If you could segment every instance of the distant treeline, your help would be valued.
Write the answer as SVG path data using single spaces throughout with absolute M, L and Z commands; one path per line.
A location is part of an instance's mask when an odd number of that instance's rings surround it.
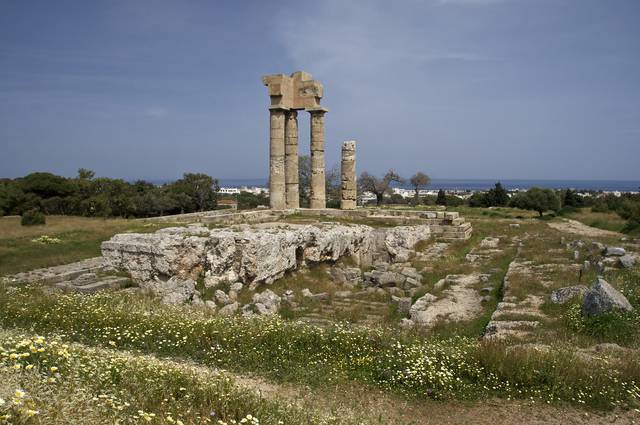
M 145 217 L 210 210 L 217 208 L 218 181 L 212 177 L 202 173 L 185 173 L 182 178 L 174 182 L 158 186 L 142 180 L 130 183 L 121 179 L 97 178 L 92 170 L 80 169 L 76 178 L 67 178 L 44 172 L 33 173 L 21 178 L 11 179 L 0 179 L 0 215 L 21 215 L 28 211 L 40 211 L 46 214 L 109 217 Z
M 472 207 L 511 207 L 537 211 L 542 218 L 543 213 L 548 212 L 560 215 L 568 214 L 579 208 L 589 207 L 593 212 L 615 212 L 627 222 L 624 232 L 635 233 L 640 232 L 640 194 L 623 193 L 618 196 L 613 194 L 593 193 L 589 196 L 581 196 L 575 191 L 570 189 L 562 190 L 544 189 L 535 187 L 510 195 L 499 182 L 488 192 L 477 192 L 466 199 L 453 195 L 447 194 L 441 189 L 436 196 L 427 196 L 416 198 L 404 198 L 396 193 L 384 199 L 384 204 L 416 204 L 417 202 L 428 205 L 460 206 L 465 205 Z

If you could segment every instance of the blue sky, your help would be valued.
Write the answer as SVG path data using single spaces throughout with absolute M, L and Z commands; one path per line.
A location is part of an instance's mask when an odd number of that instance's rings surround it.
M 393 167 L 406 176 L 420 169 L 437 178 L 640 179 L 640 0 L 416 0 L 394 1 L 359 0 L 293 1 L 167 1 L 163 0 L 63 1 L 0 0 L 0 177 L 14 177 L 41 170 L 72 176 L 80 166 L 93 169 L 101 176 L 156 179 L 179 177 L 185 171 L 205 172 L 219 178 L 263 178 L 268 174 L 268 97 L 259 77 L 264 74 L 308 71 L 325 85 L 327 167 L 338 163 L 341 140 L 358 141 L 358 170 L 379 173 Z M 301 153 L 308 153 L 308 115 L 300 113 Z

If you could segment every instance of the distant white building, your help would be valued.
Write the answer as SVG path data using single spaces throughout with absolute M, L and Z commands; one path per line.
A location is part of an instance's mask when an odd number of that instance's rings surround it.
M 251 193 L 255 195 L 262 194 L 268 195 L 270 191 L 266 188 L 258 187 L 251 187 L 243 186 L 239 188 L 235 187 L 221 187 L 218 191 L 219 194 L 230 195 L 235 195 L 239 194 L 243 192 Z
M 240 188 L 241 193 L 242 192 L 246 192 L 251 193 L 255 195 L 264 194 L 268 196 L 269 192 L 268 188 L 260 187 L 250 187 L 244 186 Z
M 218 191 L 218 193 L 223 194 L 229 194 L 231 195 L 240 193 L 240 190 L 237 188 L 229 188 L 221 187 Z

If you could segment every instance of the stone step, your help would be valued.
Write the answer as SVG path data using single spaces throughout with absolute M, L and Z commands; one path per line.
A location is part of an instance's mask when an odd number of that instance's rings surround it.
M 19 282 L 53 284 L 72 280 L 84 274 L 98 271 L 103 268 L 103 260 L 102 256 L 80 261 L 75 263 L 34 270 L 9 277 Z
M 381 302 L 375 301 L 371 301 L 349 298 L 345 298 L 338 300 L 334 299 L 332 302 L 333 305 L 342 306 L 347 306 L 360 305 L 373 307 L 378 308 L 384 308 L 388 306 L 388 303 Z
M 110 276 L 99 280 L 82 285 L 77 285 L 72 281 L 61 282 L 55 285 L 59 288 L 65 291 L 84 293 L 94 293 L 102 290 L 113 289 L 120 289 L 130 280 L 125 277 L 118 277 Z

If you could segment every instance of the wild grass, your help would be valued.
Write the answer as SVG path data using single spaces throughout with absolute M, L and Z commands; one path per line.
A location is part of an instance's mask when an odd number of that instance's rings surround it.
M 275 318 L 258 319 L 220 318 L 182 307 L 169 307 L 129 294 L 102 294 L 91 296 L 65 295 L 46 295 L 33 288 L 2 291 L 0 298 L 0 323 L 6 327 L 21 327 L 44 333 L 59 332 L 68 340 L 126 350 L 137 350 L 161 356 L 185 358 L 208 366 L 255 373 L 274 379 L 317 386 L 354 380 L 411 397 L 443 399 L 474 399 L 491 397 L 530 398 L 547 401 L 563 400 L 603 408 L 637 405 L 640 392 L 640 376 L 622 376 L 614 366 L 593 364 L 586 368 L 565 352 L 555 351 L 535 361 L 507 356 L 505 346 L 483 344 L 472 338 L 425 339 L 376 327 L 351 327 L 339 324 L 326 328 L 288 322 Z
M 564 216 L 579 221 L 589 226 L 617 232 L 622 232 L 628 222 L 623 219 L 617 214 L 613 212 L 595 212 L 591 211 L 591 208 L 580 208 Z
M 254 391 L 236 384 L 232 375 L 191 364 L 109 349 L 96 349 L 77 344 L 66 344 L 60 337 L 47 337 L 0 330 L 0 397 L 4 402 L 0 407 L 0 423 L 42 424 L 164 423 L 169 424 L 186 424 L 205 423 L 228 424 L 232 423 L 265 424 L 301 423 L 316 424 L 345 424 L 349 422 L 338 418 L 323 417 L 313 409 L 300 409 L 283 400 L 263 398 Z M 11 415 L 7 422 L 2 421 L 4 415 Z
M 91 218 L 67 216 L 48 216 L 46 224 L 37 226 L 20 226 L 20 217 L 0 217 L 0 276 L 39 268 L 64 264 L 100 255 L 100 244 L 115 234 L 123 232 L 151 232 L 163 227 L 174 225 L 173 223 L 155 223 L 138 220 Z M 50 244 L 37 243 L 32 240 L 43 235 L 59 239 L 60 243 Z
M 567 327 L 574 332 L 591 337 L 595 342 L 611 342 L 633 347 L 640 347 L 640 273 L 632 271 L 622 271 L 615 273 L 611 273 L 606 276 L 609 282 L 617 288 L 629 301 L 634 308 L 632 312 L 612 312 L 590 317 L 581 314 L 581 305 L 577 302 L 570 303 L 565 310 L 564 315 Z

